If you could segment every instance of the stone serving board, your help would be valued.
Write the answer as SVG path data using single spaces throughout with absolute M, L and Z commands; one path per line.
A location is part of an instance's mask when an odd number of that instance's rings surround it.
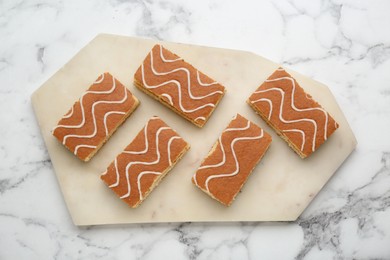
M 228 91 L 203 129 L 198 128 L 134 87 L 133 82 L 134 73 L 152 47 L 157 41 L 131 37 L 103 34 L 96 37 L 36 91 L 32 96 L 32 104 L 67 206 L 75 225 L 89 225 L 156 222 L 167 222 L 262 221 L 294 221 L 299 216 L 354 149 L 357 142 L 349 125 L 332 94 L 326 86 L 293 71 L 286 69 L 301 85 L 315 99 L 336 119 L 340 127 L 326 142 L 323 146 L 308 158 L 303 160 L 288 147 L 246 103 L 247 97 L 280 65 L 252 53 L 240 51 L 166 42 L 159 42 L 226 87 Z M 130 208 L 115 195 L 100 179 L 100 175 L 114 158 L 127 146 L 152 115 L 159 116 L 191 144 L 191 148 L 184 157 L 142 204 L 136 209 Z M 79 160 L 63 146 L 51 135 L 51 131 L 61 117 L 100 74 L 107 71 L 111 73 L 131 90 L 140 101 L 140 106 L 117 131 L 90 162 L 86 163 Z M 252 174 L 233 204 L 228 208 L 211 199 L 192 184 L 191 178 L 204 157 L 225 127 L 237 112 L 259 125 L 272 135 L 273 141 L 267 153 Z

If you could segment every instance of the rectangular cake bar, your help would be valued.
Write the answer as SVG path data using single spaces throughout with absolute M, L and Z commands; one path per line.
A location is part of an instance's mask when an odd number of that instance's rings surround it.
M 225 92 L 225 87 L 210 78 L 179 57 L 162 46 L 157 43 L 152 49 L 134 75 L 134 84 L 141 90 L 154 98 L 197 126 L 203 127 L 222 98 Z
M 84 161 L 89 161 L 114 132 L 138 106 L 139 102 L 137 98 L 122 84 L 109 73 L 107 72 L 98 77 L 96 80 L 80 98 L 60 120 L 57 125 L 53 130 L 52 133 L 60 142 L 80 159 Z
M 208 155 L 192 178 L 192 182 L 204 192 L 227 207 L 231 204 L 245 183 L 258 162 L 259 162 L 266 152 L 272 140 L 271 136 L 262 129 L 242 116 L 237 114 L 220 136 L 218 140 L 214 145 Z
M 181 158 L 189 148 L 189 144 L 182 138 L 177 133 L 158 117 L 152 117 L 129 145 L 115 159 L 101 176 L 101 178 L 107 186 L 113 190 L 121 199 L 131 207 L 135 208 L 139 206 L 142 202 L 170 170 Z
M 307 157 L 320 147 L 334 132 L 338 127 L 337 123 L 310 95 L 306 93 L 294 78 L 282 68 L 279 68 L 263 83 L 259 87 L 249 98 L 247 102 L 292 148 L 302 158 Z

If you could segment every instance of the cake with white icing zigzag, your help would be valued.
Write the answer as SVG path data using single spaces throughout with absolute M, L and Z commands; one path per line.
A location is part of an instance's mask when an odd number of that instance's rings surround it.
M 109 73 L 107 72 L 98 77 L 94 83 L 89 88 L 60 120 L 53 130 L 52 133 L 60 142 L 80 159 L 88 162 L 115 131 L 137 107 L 139 103 L 138 99 L 122 84 Z
M 305 158 L 310 155 L 322 145 L 334 132 L 339 127 L 336 121 L 307 93 L 303 89 L 293 77 L 282 68 L 278 68 L 249 98 L 247 102 L 292 148 L 301 158 Z
M 194 175 L 192 181 L 197 187 L 213 198 L 226 206 L 230 205 L 241 190 L 253 170 L 257 164 L 265 154 L 272 140 L 271 136 L 258 126 L 241 115 L 237 114 L 222 133 L 215 144 Z
M 101 176 L 101 178 L 107 186 L 115 192 L 119 198 L 130 206 L 134 208 L 138 207 L 141 203 L 159 183 L 181 158 L 189 148 L 189 144 L 162 120 L 157 117 L 152 117 L 129 145 L 118 155 Z
M 154 98 L 194 124 L 199 127 L 203 127 L 222 98 L 226 88 L 197 69 L 177 55 L 168 50 L 161 45 L 157 44 L 152 49 L 134 75 L 134 84 L 142 91 Z

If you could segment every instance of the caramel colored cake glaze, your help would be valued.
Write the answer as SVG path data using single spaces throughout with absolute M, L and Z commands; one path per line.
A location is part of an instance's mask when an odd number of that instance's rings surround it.
M 256 165 L 266 152 L 272 140 L 271 136 L 262 129 L 242 116 L 238 114 L 233 119 L 228 126 L 222 133 L 217 141 L 193 177 L 192 182 L 202 190 L 216 200 L 227 206 L 231 204 L 247 180 Z
M 198 70 L 178 56 L 166 49 L 162 46 L 157 44 L 152 49 L 136 72 L 134 78 L 134 83 L 138 88 L 159 101 L 199 127 L 203 126 L 209 118 L 224 94 L 225 90 L 224 86 L 216 82 Z
M 106 184 L 110 188 L 125 202 L 131 207 L 136 208 L 158 184 L 162 179 L 179 160 L 189 148 L 188 143 L 158 117 L 152 117 L 131 143 L 125 149 L 122 153 L 121 152 L 100 177 Z
M 320 147 L 327 139 L 338 127 L 337 122 L 308 94 L 303 90 L 294 78 L 282 68 L 279 68 L 250 96 L 247 102 L 293 149 L 297 153 L 303 158 L 308 156 Z
M 84 161 L 89 161 L 92 157 L 114 132 L 135 109 L 139 103 L 136 97 L 122 84 L 109 73 L 105 73 L 100 76 L 62 118 L 54 129 L 52 133 L 60 142 L 80 159 Z

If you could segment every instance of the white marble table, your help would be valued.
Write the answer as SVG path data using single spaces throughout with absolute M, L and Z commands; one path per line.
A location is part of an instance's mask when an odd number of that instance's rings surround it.
M 98 259 L 124 258 L 129 259 L 316 259 L 390 259 L 390 15 L 390 2 L 386 0 L 370 1 L 261 1 L 193 1 L 189 3 L 161 1 L 43 1 L 9 0 L 0 2 L 0 123 L 0 259 Z M 37 88 L 97 34 L 103 32 L 252 51 L 329 85 L 354 130 L 359 143 L 356 150 L 297 221 L 293 223 L 231 223 L 219 224 L 185 223 L 132 225 L 78 228 L 73 225 L 65 205 L 47 153 L 31 108 L 30 95 Z

